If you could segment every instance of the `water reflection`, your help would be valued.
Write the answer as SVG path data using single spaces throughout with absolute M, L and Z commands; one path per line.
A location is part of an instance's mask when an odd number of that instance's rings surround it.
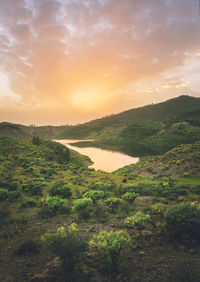
M 108 172 L 112 172 L 124 166 L 128 165 L 133 164 L 139 161 L 139 158 L 136 157 L 132 157 L 122 153 L 110 151 L 103 149 L 90 147 L 82 148 L 73 146 L 72 144 L 77 142 L 86 141 L 86 140 L 65 139 L 66 140 L 54 140 L 62 144 L 67 146 L 69 148 L 89 157 L 93 162 L 93 163 L 94 164 L 89 167 L 94 168 L 97 170 L 102 170 Z M 94 141 L 92 140 L 87 140 L 88 141 Z

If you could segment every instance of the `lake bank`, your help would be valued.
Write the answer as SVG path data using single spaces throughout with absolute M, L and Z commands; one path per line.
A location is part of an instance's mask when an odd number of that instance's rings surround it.
M 96 170 L 102 170 L 108 172 L 112 172 L 124 166 L 136 163 L 139 161 L 139 157 L 132 157 L 128 155 L 119 152 L 106 150 L 104 149 L 92 147 L 77 147 L 72 144 L 79 143 L 87 141 L 86 140 L 68 139 L 65 139 L 61 140 L 54 140 L 66 146 L 70 149 L 74 150 L 83 155 L 87 156 L 91 159 L 93 163 L 90 167 L 90 168 L 94 168 Z M 92 140 L 87 140 L 89 142 L 90 141 L 94 141 Z

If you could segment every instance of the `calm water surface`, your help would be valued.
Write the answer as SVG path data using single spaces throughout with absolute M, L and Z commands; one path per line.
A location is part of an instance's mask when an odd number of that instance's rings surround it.
M 54 140 L 81 154 L 87 156 L 93 161 L 93 165 L 90 166 L 90 168 L 93 168 L 97 170 L 102 170 L 108 172 L 112 172 L 118 169 L 127 165 L 133 164 L 139 161 L 139 158 L 135 157 L 132 157 L 122 153 L 112 151 L 104 150 L 106 149 L 95 148 L 91 147 L 81 148 L 74 146 L 73 147 L 73 143 L 84 141 L 93 141 L 91 140 L 78 140 L 67 139 L 63 140 Z

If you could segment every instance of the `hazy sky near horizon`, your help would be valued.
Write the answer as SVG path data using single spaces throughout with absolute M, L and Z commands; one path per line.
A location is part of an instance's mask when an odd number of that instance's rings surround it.
M 144 105 L 158 102 L 184 94 L 200 97 L 200 29 L 199 0 L 33 0 L 0 0 L 0 121 L 7 121 L 26 124 L 64 124 L 79 123 L 109 114 Z

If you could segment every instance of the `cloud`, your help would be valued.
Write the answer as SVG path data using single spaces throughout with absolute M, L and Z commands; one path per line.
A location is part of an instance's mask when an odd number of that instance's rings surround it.
M 148 0 L 136 1 L 128 0 L 124 1 L 120 0 L 39 0 L 35 1 L 19 0 L 0 0 L 0 70 L 9 77 L 11 91 L 16 94 L 30 111 L 35 107 L 39 111 L 49 113 L 50 110 L 59 116 L 66 116 L 65 120 L 70 119 L 66 112 L 70 112 L 74 120 L 78 117 L 83 120 L 95 116 L 94 111 L 88 112 L 84 107 L 76 106 L 72 97 L 76 93 L 85 93 L 86 97 L 90 97 L 91 88 L 100 100 L 99 115 L 121 110 L 137 104 L 133 98 L 136 94 L 143 105 L 146 101 L 145 94 L 142 99 L 142 92 L 151 97 L 156 93 L 162 96 L 160 89 L 167 91 L 178 90 L 190 85 L 185 85 L 187 80 L 184 74 L 180 75 L 180 68 L 184 69 L 186 65 L 193 64 L 197 70 L 197 62 L 191 63 L 190 56 L 194 53 L 197 61 L 200 42 L 198 17 L 195 17 L 195 8 L 191 1 L 181 0 Z M 175 73 L 179 67 L 179 81 L 163 82 L 164 74 Z M 126 93 L 128 94 L 129 99 L 127 103 Z M 11 107 L 9 101 L 7 107 Z M 35 112 L 31 111 L 33 117 Z M 112 101 L 116 101 L 112 106 Z

